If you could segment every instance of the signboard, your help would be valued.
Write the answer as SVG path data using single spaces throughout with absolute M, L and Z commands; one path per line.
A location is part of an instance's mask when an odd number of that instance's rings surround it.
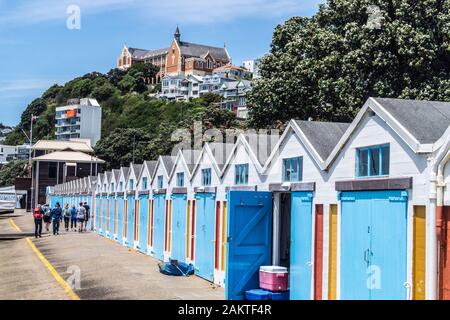
M 0 188 L 0 212 L 7 212 L 12 211 L 15 209 L 16 205 L 16 195 L 15 188 L 13 187 L 8 187 L 4 188 Z

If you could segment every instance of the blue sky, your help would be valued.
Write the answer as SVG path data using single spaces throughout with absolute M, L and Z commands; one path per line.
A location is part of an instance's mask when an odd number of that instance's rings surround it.
M 260 57 L 269 50 L 273 30 L 276 25 L 293 16 L 310 16 L 317 11 L 318 4 L 325 0 L 221 0 L 217 1 L 205 0 L 55 0 L 0 0 L 0 122 L 9 125 L 17 124 L 22 112 L 33 99 L 39 97 L 46 88 L 55 83 L 62 84 L 69 80 L 93 71 L 106 72 L 115 66 L 117 58 L 125 42 L 128 46 L 150 49 L 154 49 L 169 46 L 177 24 L 181 27 L 182 40 L 219 46 L 226 44 L 235 64 L 239 64 L 244 60 Z M 81 30 L 69 30 L 65 24 L 69 16 L 66 9 L 73 4 L 81 9 Z

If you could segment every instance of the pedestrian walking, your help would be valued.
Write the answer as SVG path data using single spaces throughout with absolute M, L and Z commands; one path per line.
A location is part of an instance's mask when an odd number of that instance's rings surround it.
M 42 210 L 41 205 L 37 205 L 39 206 L 35 208 L 33 212 L 33 216 L 35 225 L 35 238 L 42 237 L 41 235 L 42 233 L 42 225 L 44 214 Z
M 85 233 L 87 230 L 88 220 L 89 222 L 90 216 L 90 206 L 86 203 L 88 202 L 84 202 L 84 205 L 83 205 L 86 211 L 85 216 L 84 229 Z
M 43 222 L 44 221 L 47 233 L 48 231 L 49 233 L 49 226 L 51 222 L 51 210 L 49 205 L 47 204 L 46 204 L 42 207 L 42 211 L 44 212 Z
M 62 211 L 59 202 L 57 202 L 55 207 L 51 212 L 51 216 L 53 228 L 53 235 L 59 235 L 59 229 L 60 223 L 62 220 Z
M 67 202 L 64 206 L 63 212 L 64 224 L 65 230 L 68 231 L 69 229 L 69 222 L 71 218 L 71 211 Z
M 70 225 L 71 231 L 76 231 L 77 225 L 77 209 L 75 205 L 75 204 L 72 205 L 71 214 L 71 221 Z
M 78 232 L 82 234 L 84 222 L 86 217 L 86 210 L 84 207 L 82 202 L 80 202 L 77 211 L 77 222 L 79 226 L 78 228 Z

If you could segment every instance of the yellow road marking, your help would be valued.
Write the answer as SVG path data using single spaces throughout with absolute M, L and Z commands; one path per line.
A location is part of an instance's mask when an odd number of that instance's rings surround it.
M 11 217 L 9 220 L 10 223 L 16 231 L 21 232 L 21 230 L 15 223 Z
M 43 263 L 53 276 L 56 280 L 69 295 L 73 300 L 80 300 L 80 298 L 72 289 L 67 283 L 59 274 L 56 270 L 51 264 L 43 255 L 39 250 L 34 244 L 28 236 L 26 239 L 25 239 L 35 253 L 38 257 Z M 10 218 L 9 220 L 12 226 L 19 232 L 21 232 L 21 229 L 16 225 L 14 221 Z

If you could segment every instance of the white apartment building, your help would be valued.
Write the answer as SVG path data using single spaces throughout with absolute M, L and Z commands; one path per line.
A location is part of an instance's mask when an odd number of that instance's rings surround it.
M 102 110 L 96 99 L 86 98 L 81 99 L 72 99 L 68 101 L 68 105 L 56 108 L 56 136 L 57 140 L 84 139 L 88 139 L 91 141 L 91 145 L 94 146 L 101 139 L 101 135 Z
M 22 145 L 14 146 L 4 145 L 0 145 L 0 165 L 6 164 L 11 161 L 18 160 L 27 160 L 29 159 L 30 149 L 29 145 Z
M 260 77 L 259 66 L 261 62 L 261 60 L 259 59 L 254 59 L 256 60 L 251 60 L 243 61 L 243 64 L 244 68 L 251 72 L 253 75 L 253 79 L 259 78 Z
M 165 76 L 162 80 L 162 92 L 159 97 L 164 98 L 170 100 L 187 100 L 191 98 L 200 98 L 200 86 L 203 82 L 203 77 L 192 75 L 184 76 L 178 75 L 176 76 Z

